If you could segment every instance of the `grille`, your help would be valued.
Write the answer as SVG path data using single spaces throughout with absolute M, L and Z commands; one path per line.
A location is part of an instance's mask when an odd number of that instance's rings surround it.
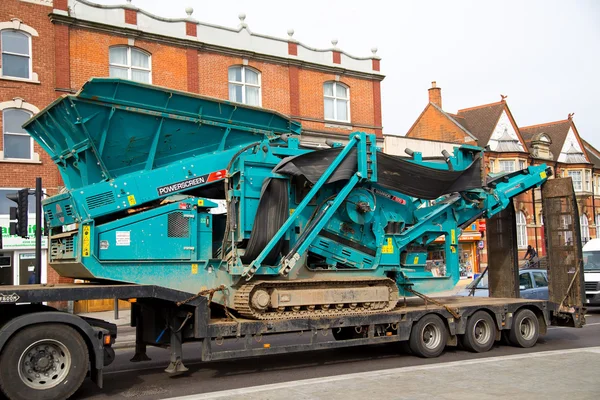
M 168 237 L 180 238 L 184 238 L 189 237 L 189 223 L 187 219 L 182 212 L 174 212 L 168 215 Z
M 74 246 L 73 236 L 68 238 L 65 238 L 64 243 L 64 249 L 65 253 L 73 252 Z
M 52 221 L 54 218 L 53 214 L 51 210 L 46 210 L 45 212 L 47 220 L 50 221 Z
M 598 290 L 598 282 L 585 282 L 585 290 L 590 291 L 594 291 Z
M 70 217 L 72 217 L 72 209 L 71 205 L 65 205 L 64 210 L 65 214 Z
M 87 197 L 86 201 L 88 209 L 90 210 L 101 207 L 111 204 L 115 202 L 114 195 L 112 192 L 105 192 L 93 196 Z

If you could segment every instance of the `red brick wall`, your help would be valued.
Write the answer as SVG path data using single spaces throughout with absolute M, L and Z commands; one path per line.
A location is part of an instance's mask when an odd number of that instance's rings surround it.
M 469 139 L 472 144 L 472 138 L 469 136 L 454 123 L 451 121 L 435 107 L 428 105 L 420 118 L 407 134 L 410 137 L 417 138 L 440 141 L 452 142 L 462 144 L 466 143 L 465 138 Z

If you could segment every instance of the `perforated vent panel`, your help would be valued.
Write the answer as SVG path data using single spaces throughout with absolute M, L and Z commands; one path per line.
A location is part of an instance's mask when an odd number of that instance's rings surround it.
M 93 196 L 87 197 L 86 201 L 88 209 L 90 210 L 111 204 L 115 202 L 114 196 L 113 192 L 105 192 Z
M 189 237 L 189 222 L 182 212 L 174 212 L 168 215 L 168 237 L 180 238 L 184 238 Z

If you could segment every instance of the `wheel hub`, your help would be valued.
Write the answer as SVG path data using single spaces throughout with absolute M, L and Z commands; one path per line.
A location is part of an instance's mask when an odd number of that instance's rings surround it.
M 24 384 L 34 389 L 48 389 L 57 385 L 64 381 L 68 374 L 71 364 L 71 359 L 70 354 L 66 346 L 62 343 L 58 341 L 49 339 L 36 342 L 29 346 L 21 355 L 18 368 L 19 376 Z

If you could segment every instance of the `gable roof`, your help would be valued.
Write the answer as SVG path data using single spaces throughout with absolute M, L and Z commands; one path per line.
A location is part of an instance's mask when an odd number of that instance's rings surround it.
M 526 141 L 530 142 L 534 136 L 541 133 L 545 133 L 551 138 L 552 142 L 549 148 L 555 160 L 558 160 L 559 157 L 571 125 L 571 120 L 567 119 L 567 120 L 558 121 L 524 127 L 520 128 L 521 133 Z
M 584 148 L 587 154 L 590 161 L 594 166 L 595 168 L 599 168 L 600 170 L 600 151 L 599 151 L 586 141 L 582 138 L 582 141 L 584 145 Z
M 481 146 L 485 146 L 488 144 L 491 137 L 500 117 L 505 108 L 505 103 L 501 101 L 496 103 L 489 104 L 470 108 L 459 110 L 457 114 L 463 126 L 476 137 Z
M 440 107 L 433 103 L 429 103 L 431 105 L 439 111 L 451 121 L 465 133 L 470 137 L 474 139 L 479 145 L 482 145 L 479 141 L 477 137 L 470 132 L 464 125 L 459 122 L 457 116 L 451 114 L 446 112 L 440 108 Z

